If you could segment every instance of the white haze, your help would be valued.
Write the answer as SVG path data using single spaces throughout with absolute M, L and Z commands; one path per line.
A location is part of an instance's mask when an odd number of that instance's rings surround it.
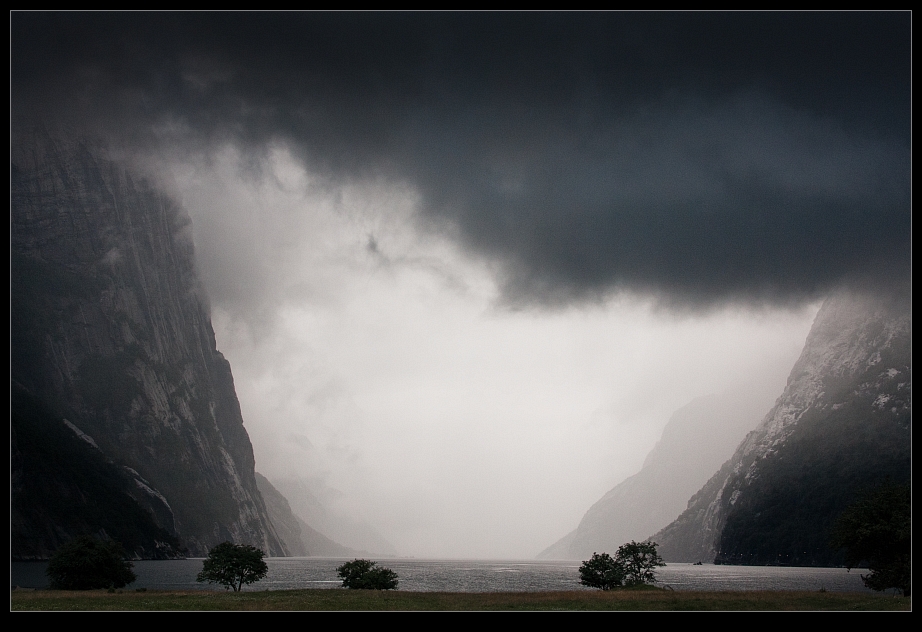
M 261 161 L 247 162 L 230 146 L 210 160 L 175 161 L 171 176 L 192 219 L 200 273 L 210 297 L 218 347 L 231 363 L 258 470 L 271 479 L 299 477 L 341 492 L 339 509 L 371 523 L 402 555 L 422 557 L 529 558 L 577 526 L 584 512 L 609 489 L 638 470 L 672 412 L 696 397 L 755 381 L 767 400 L 780 394 L 819 305 L 793 310 L 736 308 L 680 314 L 657 309 L 645 298 L 617 294 L 604 302 L 551 310 L 509 310 L 499 300 L 500 264 L 467 256 L 452 238 L 419 220 L 420 196 L 404 183 L 387 181 L 333 182 L 313 178 L 279 145 Z

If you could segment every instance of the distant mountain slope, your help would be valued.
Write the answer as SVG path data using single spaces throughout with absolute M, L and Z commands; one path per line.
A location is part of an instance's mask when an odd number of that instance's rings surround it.
M 293 515 L 290 505 L 287 500 L 268 480 L 257 471 L 255 475 L 258 488 L 265 502 L 270 520 L 275 530 L 290 556 L 310 556 L 309 550 L 305 547 L 302 537 L 302 528 L 297 518 Z
M 301 527 L 301 538 L 309 556 L 320 557 L 366 557 L 373 554 L 367 551 L 359 550 L 344 546 L 334 541 L 310 526 L 299 517 L 296 517 L 298 522 Z
M 781 397 L 756 430 L 748 436 L 735 453 L 691 500 L 680 518 L 653 536 L 666 561 L 714 561 L 718 563 L 815 565 L 841 564 L 841 554 L 828 547 L 829 530 L 837 515 L 863 490 L 888 478 L 898 483 L 911 479 L 911 306 L 904 298 L 884 298 L 844 292 L 828 299 L 821 309 Z
M 291 505 L 282 493 L 266 478 L 257 472 L 256 476 L 257 484 L 266 503 L 270 519 L 275 529 L 291 556 L 336 557 L 348 557 L 369 555 L 368 551 L 361 551 L 344 546 L 327 537 L 309 525 L 292 511 Z
M 771 402 L 764 389 L 742 387 L 722 394 L 698 398 L 674 413 L 664 430 L 660 440 L 649 454 L 639 472 L 616 486 L 589 509 L 576 529 L 537 556 L 542 559 L 587 559 L 594 552 L 615 552 L 620 545 L 632 540 L 642 540 L 674 519 L 686 506 L 688 497 L 703 485 L 719 465 L 726 460 L 749 430 L 755 427 Z
M 242 419 L 229 364 L 216 348 L 208 307 L 196 278 L 189 220 L 181 208 L 129 168 L 111 158 L 105 146 L 41 130 L 17 131 L 11 147 L 11 376 L 14 386 L 28 396 L 13 401 L 20 446 L 33 431 L 25 426 L 39 418 L 23 407 L 32 402 L 47 412 L 42 419 L 64 419 L 92 439 L 104 460 L 132 471 L 136 481 L 164 500 L 172 513 L 170 521 L 155 517 L 192 555 L 201 555 L 224 540 L 253 544 L 276 556 L 286 552 L 270 523 L 255 480 L 253 451 Z M 55 523 L 62 516 L 48 508 L 49 497 L 30 491 L 44 474 L 35 464 L 51 461 L 33 451 L 19 471 L 18 486 L 12 487 L 13 505 L 34 522 L 12 525 L 13 557 L 51 551 L 81 531 L 112 534 L 101 522 Z M 157 546 L 149 538 L 130 551 L 142 556 Z
M 336 506 L 336 498 L 340 492 L 301 478 L 286 478 L 272 481 L 273 486 L 289 500 L 293 514 L 302 521 L 302 538 L 311 556 L 365 555 L 390 556 L 396 555 L 396 548 L 382 536 L 371 524 L 340 511 Z M 334 534 L 336 542 L 324 534 Z

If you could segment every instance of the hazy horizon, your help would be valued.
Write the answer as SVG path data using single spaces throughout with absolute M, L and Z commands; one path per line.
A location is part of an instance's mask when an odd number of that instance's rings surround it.
M 212 313 L 218 346 L 231 363 L 258 470 L 270 479 L 301 477 L 327 488 L 341 509 L 374 525 L 402 554 L 429 557 L 523 558 L 533 556 L 572 529 L 590 505 L 621 480 L 637 472 L 673 412 L 697 397 L 761 381 L 765 391 L 755 394 L 770 402 L 780 395 L 819 305 L 790 309 L 730 308 L 703 315 L 658 311 L 642 298 L 616 299 L 599 304 L 552 311 L 513 310 L 497 305 L 497 289 L 485 267 L 440 238 L 416 234 L 402 215 L 409 203 L 397 193 L 370 195 L 351 191 L 353 202 L 338 209 L 321 194 L 305 205 L 317 210 L 295 244 L 287 230 L 267 231 L 265 226 L 288 226 L 284 213 L 297 213 L 304 195 L 265 183 L 258 193 L 213 173 L 194 184 L 180 185 L 190 212 L 204 284 L 215 295 L 213 270 L 225 270 L 242 256 L 240 249 L 209 241 L 227 234 L 286 262 L 265 292 L 276 292 L 280 303 L 269 321 L 254 323 L 216 299 Z M 394 207 L 363 218 L 371 199 L 389 199 Z M 367 221 L 376 221 L 378 252 L 363 243 Z M 206 230 L 213 207 L 223 207 L 221 229 Z M 396 253 L 383 250 L 396 242 L 403 247 Z M 253 224 L 250 212 L 266 220 Z M 296 168 L 284 162 L 289 177 Z

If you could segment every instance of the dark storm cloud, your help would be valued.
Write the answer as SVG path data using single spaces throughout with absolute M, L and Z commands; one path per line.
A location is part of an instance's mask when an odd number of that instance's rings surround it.
M 860 278 L 875 283 L 906 277 L 910 263 L 910 13 L 631 13 L 627 14 L 161 13 L 12 13 L 11 18 L 11 86 L 14 117 L 45 115 L 140 146 L 152 143 L 192 151 L 230 141 L 258 156 L 273 142 L 284 142 L 312 170 L 334 178 L 390 177 L 417 187 L 429 225 L 448 231 L 471 250 L 502 262 L 505 298 L 513 303 L 555 304 L 596 298 L 621 289 L 653 294 L 665 302 L 704 305 L 733 301 L 793 301 L 816 296 L 842 281 Z

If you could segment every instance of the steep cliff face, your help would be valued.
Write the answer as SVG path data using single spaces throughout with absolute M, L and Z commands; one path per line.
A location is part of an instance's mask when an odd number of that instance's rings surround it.
M 909 481 L 911 469 L 911 309 L 905 299 L 843 293 L 828 299 L 821 309 L 781 397 L 756 430 L 749 434 L 734 454 L 689 502 L 686 511 L 674 522 L 654 536 L 666 561 L 714 560 L 718 563 L 819 565 L 841 563 L 840 554 L 829 547 L 829 531 L 835 519 L 861 489 L 875 486 L 887 478 L 896 482 Z
M 625 542 L 644 539 L 676 518 L 686 507 L 687 499 L 705 483 L 716 468 L 728 458 L 747 433 L 756 426 L 761 416 L 772 403 L 752 388 L 742 388 L 726 393 L 698 398 L 674 413 L 664 430 L 661 439 L 650 453 L 638 473 L 618 484 L 589 509 L 575 530 L 537 556 L 543 559 L 587 559 L 594 552 L 613 552 Z
M 171 200 L 107 156 L 105 148 L 84 141 L 60 140 L 43 131 L 18 137 L 11 150 L 11 378 L 16 386 L 92 442 L 109 461 L 132 472 L 173 514 L 154 518 L 176 535 L 193 556 L 224 540 L 251 543 L 276 556 L 286 551 L 271 527 L 254 475 L 254 456 L 242 419 L 229 364 L 217 350 L 208 312 L 195 276 L 189 218 Z M 42 503 L 42 498 L 19 498 L 17 503 Z M 44 541 L 38 548 L 55 548 L 55 541 Z M 66 529 L 55 537 L 69 538 Z

